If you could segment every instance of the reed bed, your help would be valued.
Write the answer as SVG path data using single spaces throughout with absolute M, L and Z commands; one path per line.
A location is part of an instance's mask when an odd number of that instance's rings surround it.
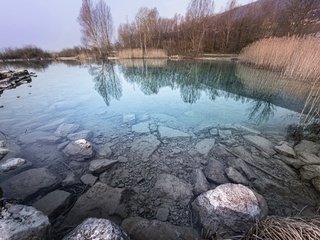
M 288 218 L 271 216 L 264 219 L 266 220 L 259 221 L 250 229 L 242 239 L 245 240 L 281 240 L 316 240 L 320 239 L 320 218 Z
M 151 59 L 167 58 L 168 56 L 166 51 L 162 49 L 147 49 L 144 53 L 141 49 L 135 48 L 137 49 L 124 49 L 119 51 L 118 54 L 118 58 L 123 59 Z
M 300 37 L 292 36 L 294 37 L 270 38 L 260 40 L 243 49 L 240 55 L 240 61 L 247 64 L 260 68 L 280 72 L 281 75 L 292 79 L 297 79 L 301 82 L 306 82 L 312 85 L 305 103 L 305 106 L 302 112 L 300 123 L 303 125 L 307 125 L 315 121 L 319 121 L 320 117 L 320 38 L 310 36 Z

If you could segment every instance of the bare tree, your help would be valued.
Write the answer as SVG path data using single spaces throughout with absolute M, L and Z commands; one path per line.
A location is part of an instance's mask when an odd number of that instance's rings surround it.
M 94 49 L 98 51 L 100 57 L 102 57 L 110 51 L 111 47 L 111 41 L 113 29 L 113 25 L 112 18 L 109 6 L 103 1 L 105 0 L 100 0 L 97 4 L 93 5 L 92 0 L 83 0 L 79 15 L 78 20 L 81 26 L 82 38 L 83 43 L 86 47 Z

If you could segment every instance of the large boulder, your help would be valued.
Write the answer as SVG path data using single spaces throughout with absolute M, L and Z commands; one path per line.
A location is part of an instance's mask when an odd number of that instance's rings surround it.
M 94 186 L 90 188 L 87 192 L 80 196 L 73 207 L 68 214 L 66 219 L 66 223 L 72 225 L 76 225 L 85 219 L 90 217 L 103 218 L 108 218 L 115 215 L 117 216 L 124 217 L 125 213 L 121 204 L 121 199 L 124 193 L 124 189 L 117 188 L 113 188 L 101 182 L 97 182 Z
M 125 232 L 117 225 L 110 221 L 106 219 L 89 218 L 84 221 L 71 232 L 66 236 L 62 239 L 65 240 L 77 240 L 81 239 L 92 240 L 99 240 L 97 239 L 106 240 L 129 240 L 129 238 Z
M 157 179 L 156 183 L 155 184 L 155 190 L 157 194 L 158 195 L 162 198 L 170 199 L 179 201 L 186 200 L 191 200 L 189 199 L 193 196 L 192 189 L 192 185 L 172 175 L 168 174 L 160 174 Z
M 41 212 L 32 207 L 21 205 L 15 205 L 7 203 L 1 210 L 0 216 L 0 240 L 30 240 L 47 239 L 47 234 L 50 224 L 47 216 L 46 216 Z
M 58 183 L 58 178 L 50 172 L 45 168 L 39 168 L 27 170 L 17 175 L 16 175 L 1 183 L 1 187 L 3 188 L 4 196 L 8 198 L 22 199 L 23 200 L 32 195 L 43 189 L 52 187 Z
M 83 160 L 91 158 L 94 155 L 93 148 L 90 142 L 89 142 L 84 139 L 78 139 L 80 140 L 73 141 L 68 144 L 64 149 L 63 151 L 65 155 L 77 161 L 83 161 Z
M 132 239 L 141 240 L 178 240 L 176 239 L 183 240 L 199 240 L 200 237 L 197 231 L 189 227 L 182 227 L 173 225 L 167 222 L 162 222 L 157 220 L 153 220 L 149 221 L 149 220 L 138 217 L 132 217 L 124 220 L 122 223 L 123 228 L 129 235 Z
M 248 230 L 255 221 L 264 217 L 267 215 L 268 210 L 266 202 L 263 197 L 247 187 L 239 184 L 223 184 L 212 190 L 206 192 L 197 197 L 192 204 L 192 209 L 195 217 L 196 216 L 200 223 L 206 230 L 219 235 L 228 236 L 238 233 L 243 233 Z

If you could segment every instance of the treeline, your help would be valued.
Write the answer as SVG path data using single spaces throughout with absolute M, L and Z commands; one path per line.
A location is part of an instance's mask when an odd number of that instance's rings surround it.
M 259 39 L 274 36 L 301 35 L 307 34 L 311 32 L 316 32 L 320 30 L 320 5 L 319 0 L 261 0 L 238 8 L 236 0 L 231 0 L 226 7 L 226 11 L 220 14 L 213 14 L 214 10 L 214 2 L 211 0 L 191 0 L 186 12 L 185 16 L 176 15 L 172 18 L 164 18 L 160 16 L 156 8 L 151 9 L 145 8 L 141 8 L 136 15 L 134 21 L 119 25 L 117 48 L 140 48 L 143 52 L 150 48 L 159 48 L 164 49 L 170 54 L 190 54 L 194 55 L 204 52 L 210 53 L 219 52 L 239 52 L 242 48 Z
M 26 47 L 18 48 L 6 48 L 1 51 L 0 52 L 0 60 L 4 60 L 23 59 L 47 59 L 52 57 L 52 55 L 48 52 L 37 47 L 33 46 L 24 46 Z

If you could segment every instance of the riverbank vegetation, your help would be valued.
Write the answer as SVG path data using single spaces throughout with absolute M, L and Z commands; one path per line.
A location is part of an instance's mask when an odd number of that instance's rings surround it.
M 34 46 L 24 46 L 26 47 L 18 48 L 6 48 L 2 50 L 4 51 L 0 51 L 0 60 L 7 60 L 20 59 L 24 60 L 29 59 L 47 59 L 52 57 L 52 55 L 47 51 L 46 51 Z

